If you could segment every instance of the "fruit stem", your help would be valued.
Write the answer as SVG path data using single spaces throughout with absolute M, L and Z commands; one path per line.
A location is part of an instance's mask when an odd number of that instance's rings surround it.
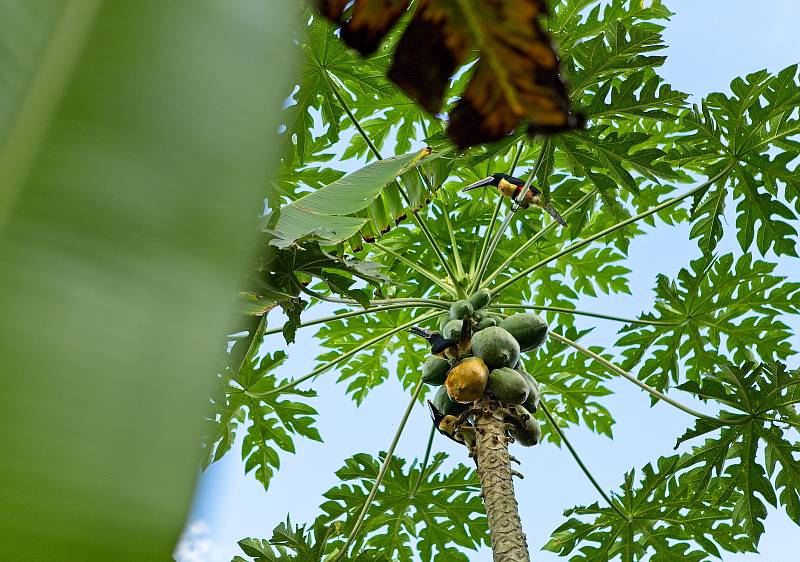
M 523 532 L 514 490 L 508 445 L 509 440 L 505 432 L 505 423 L 502 416 L 490 400 L 482 399 L 475 406 L 483 412 L 475 416 L 476 432 L 475 455 L 485 508 L 490 531 L 494 562 L 530 562 L 530 557 L 525 536 Z
M 345 544 L 344 544 L 333 562 L 337 562 L 343 558 L 359 533 L 364 520 L 381 484 L 393 456 L 395 449 L 404 430 L 411 412 L 418 399 L 423 387 L 423 381 L 420 379 L 410 400 L 400 422 L 374 482 L 367 498 L 349 535 Z

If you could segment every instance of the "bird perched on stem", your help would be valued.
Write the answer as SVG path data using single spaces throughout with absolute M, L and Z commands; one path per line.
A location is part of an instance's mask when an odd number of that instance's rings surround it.
M 509 198 L 514 201 L 524 188 L 525 182 L 518 178 L 502 173 L 495 173 L 462 189 L 462 192 L 465 192 L 490 185 L 495 186 L 502 195 Z M 541 197 L 541 192 L 531 185 L 524 197 L 519 203 L 520 207 L 526 209 L 533 205 L 540 207 L 550 214 L 558 223 L 565 227 L 568 225 L 558 212 L 550 204 L 543 201 Z
M 455 359 L 458 355 L 458 345 L 460 340 L 455 338 L 451 339 L 443 337 L 439 332 L 433 332 L 417 327 L 411 327 L 408 331 L 425 339 L 431 345 L 431 354 L 444 359 Z

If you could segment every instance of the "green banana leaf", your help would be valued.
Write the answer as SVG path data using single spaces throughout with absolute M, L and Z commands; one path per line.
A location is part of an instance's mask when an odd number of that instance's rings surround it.
M 297 8 L 287 2 L 155 0 L 0 2 L 0 420 L 0 561 L 152 561 L 169 559 L 185 518 L 199 462 L 200 425 L 215 370 L 221 361 L 239 278 L 245 272 L 273 159 L 281 98 L 289 90 L 292 17 Z
M 389 230 L 409 213 L 427 204 L 438 186 L 446 179 L 451 161 L 449 150 L 433 152 L 427 148 L 420 151 L 376 161 L 282 207 L 278 213 L 267 215 L 263 222 L 269 225 L 268 230 L 276 231 L 285 242 L 306 238 L 315 239 L 326 245 L 334 245 L 349 239 L 351 247 L 359 251 L 361 238 L 370 241 Z M 409 200 L 404 199 L 401 188 Z

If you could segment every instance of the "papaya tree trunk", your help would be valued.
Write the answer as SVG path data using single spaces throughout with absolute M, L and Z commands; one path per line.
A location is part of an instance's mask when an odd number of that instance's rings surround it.
M 505 431 L 505 423 L 501 414 L 490 401 L 481 401 L 475 406 L 483 412 L 475 417 L 476 430 L 475 455 L 490 532 L 494 562 L 530 562 L 530 557 L 525 536 L 523 532 L 513 485 L 508 446 L 509 441 Z

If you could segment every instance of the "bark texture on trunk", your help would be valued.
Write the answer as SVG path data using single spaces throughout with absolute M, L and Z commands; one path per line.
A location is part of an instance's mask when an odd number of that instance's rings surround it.
M 491 537 L 494 562 L 530 562 L 530 557 L 525 536 L 523 532 L 513 485 L 508 448 L 508 439 L 505 432 L 505 424 L 501 413 L 495 410 L 492 403 L 487 402 L 477 405 L 483 413 L 475 417 L 476 430 L 475 455 Z

